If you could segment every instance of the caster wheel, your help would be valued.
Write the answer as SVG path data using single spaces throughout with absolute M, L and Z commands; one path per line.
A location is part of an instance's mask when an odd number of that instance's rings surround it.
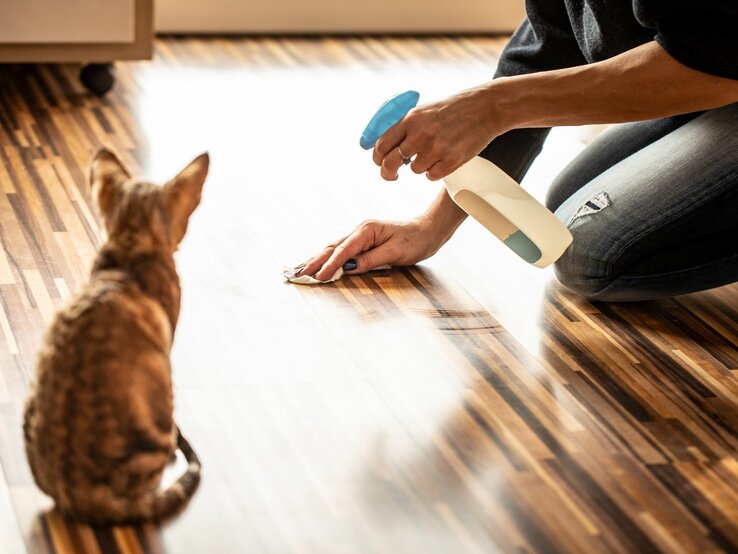
M 113 67 L 112 63 L 91 63 L 83 67 L 80 72 L 80 81 L 88 91 L 98 96 L 102 96 L 110 90 L 113 86 L 115 81 Z

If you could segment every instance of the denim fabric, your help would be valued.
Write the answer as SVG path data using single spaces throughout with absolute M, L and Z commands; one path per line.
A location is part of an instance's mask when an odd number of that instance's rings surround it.
M 572 245 L 555 265 L 556 275 L 566 287 L 592 300 L 611 301 L 639 301 L 703 290 L 738 281 L 738 103 L 723 108 L 666 119 L 619 125 L 606 132 L 571 162 L 551 185 L 546 205 L 568 225 L 574 237 Z M 603 198 L 609 198 L 609 204 L 601 208 Z

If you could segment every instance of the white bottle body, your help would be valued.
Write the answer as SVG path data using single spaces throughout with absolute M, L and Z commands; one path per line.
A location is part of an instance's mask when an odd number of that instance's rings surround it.
M 533 265 L 541 268 L 546 267 L 556 261 L 566 250 L 573 240 L 568 228 L 552 213 L 536 200 L 513 179 L 495 165 L 483 158 L 477 156 L 444 179 L 449 195 L 460 207 L 511 248 L 521 257 Z

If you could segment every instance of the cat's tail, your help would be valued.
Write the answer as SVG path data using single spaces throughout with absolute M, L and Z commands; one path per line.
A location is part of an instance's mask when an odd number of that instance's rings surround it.
M 197 454 L 177 427 L 177 445 L 188 463 L 187 469 L 181 477 L 167 489 L 153 492 L 143 499 L 142 514 L 145 519 L 156 521 L 164 520 L 178 513 L 187 503 L 194 494 L 199 484 L 201 476 L 201 465 Z

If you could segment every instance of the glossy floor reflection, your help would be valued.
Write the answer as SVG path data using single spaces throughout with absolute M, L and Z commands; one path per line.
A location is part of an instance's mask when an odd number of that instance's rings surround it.
M 437 256 L 418 267 L 379 272 L 314 289 L 282 283 L 280 267 L 301 261 L 366 218 L 404 218 L 423 210 L 439 186 L 407 172 L 396 183 L 384 183 L 357 138 L 377 105 L 393 94 L 413 87 L 428 101 L 490 78 L 504 40 L 488 39 L 167 39 L 159 41 L 154 62 L 118 64 L 118 87 L 102 101 L 83 94 L 71 65 L 0 69 L 0 317 L 0 552 L 307 552 L 449 553 L 466 552 L 729 552 L 738 549 L 737 515 L 738 317 L 735 286 L 681 298 L 636 305 L 590 305 L 556 285 L 551 272 L 529 267 L 473 221 L 467 223 Z M 80 285 L 100 235 L 87 201 L 84 175 L 91 154 L 102 144 L 114 147 L 138 172 L 160 182 L 201 151 L 209 150 L 213 162 L 202 200 L 177 259 L 183 286 L 183 307 L 173 354 L 178 421 L 203 460 L 203 482 L 190 507 L 168 525 L 93 529 L 64 520 L 34 486 L 23 453 L 19 422 L 40 334 L 53 311 Z M 599 129 L 555 130 L 524 184 L 541 199 L 551 178 Z

